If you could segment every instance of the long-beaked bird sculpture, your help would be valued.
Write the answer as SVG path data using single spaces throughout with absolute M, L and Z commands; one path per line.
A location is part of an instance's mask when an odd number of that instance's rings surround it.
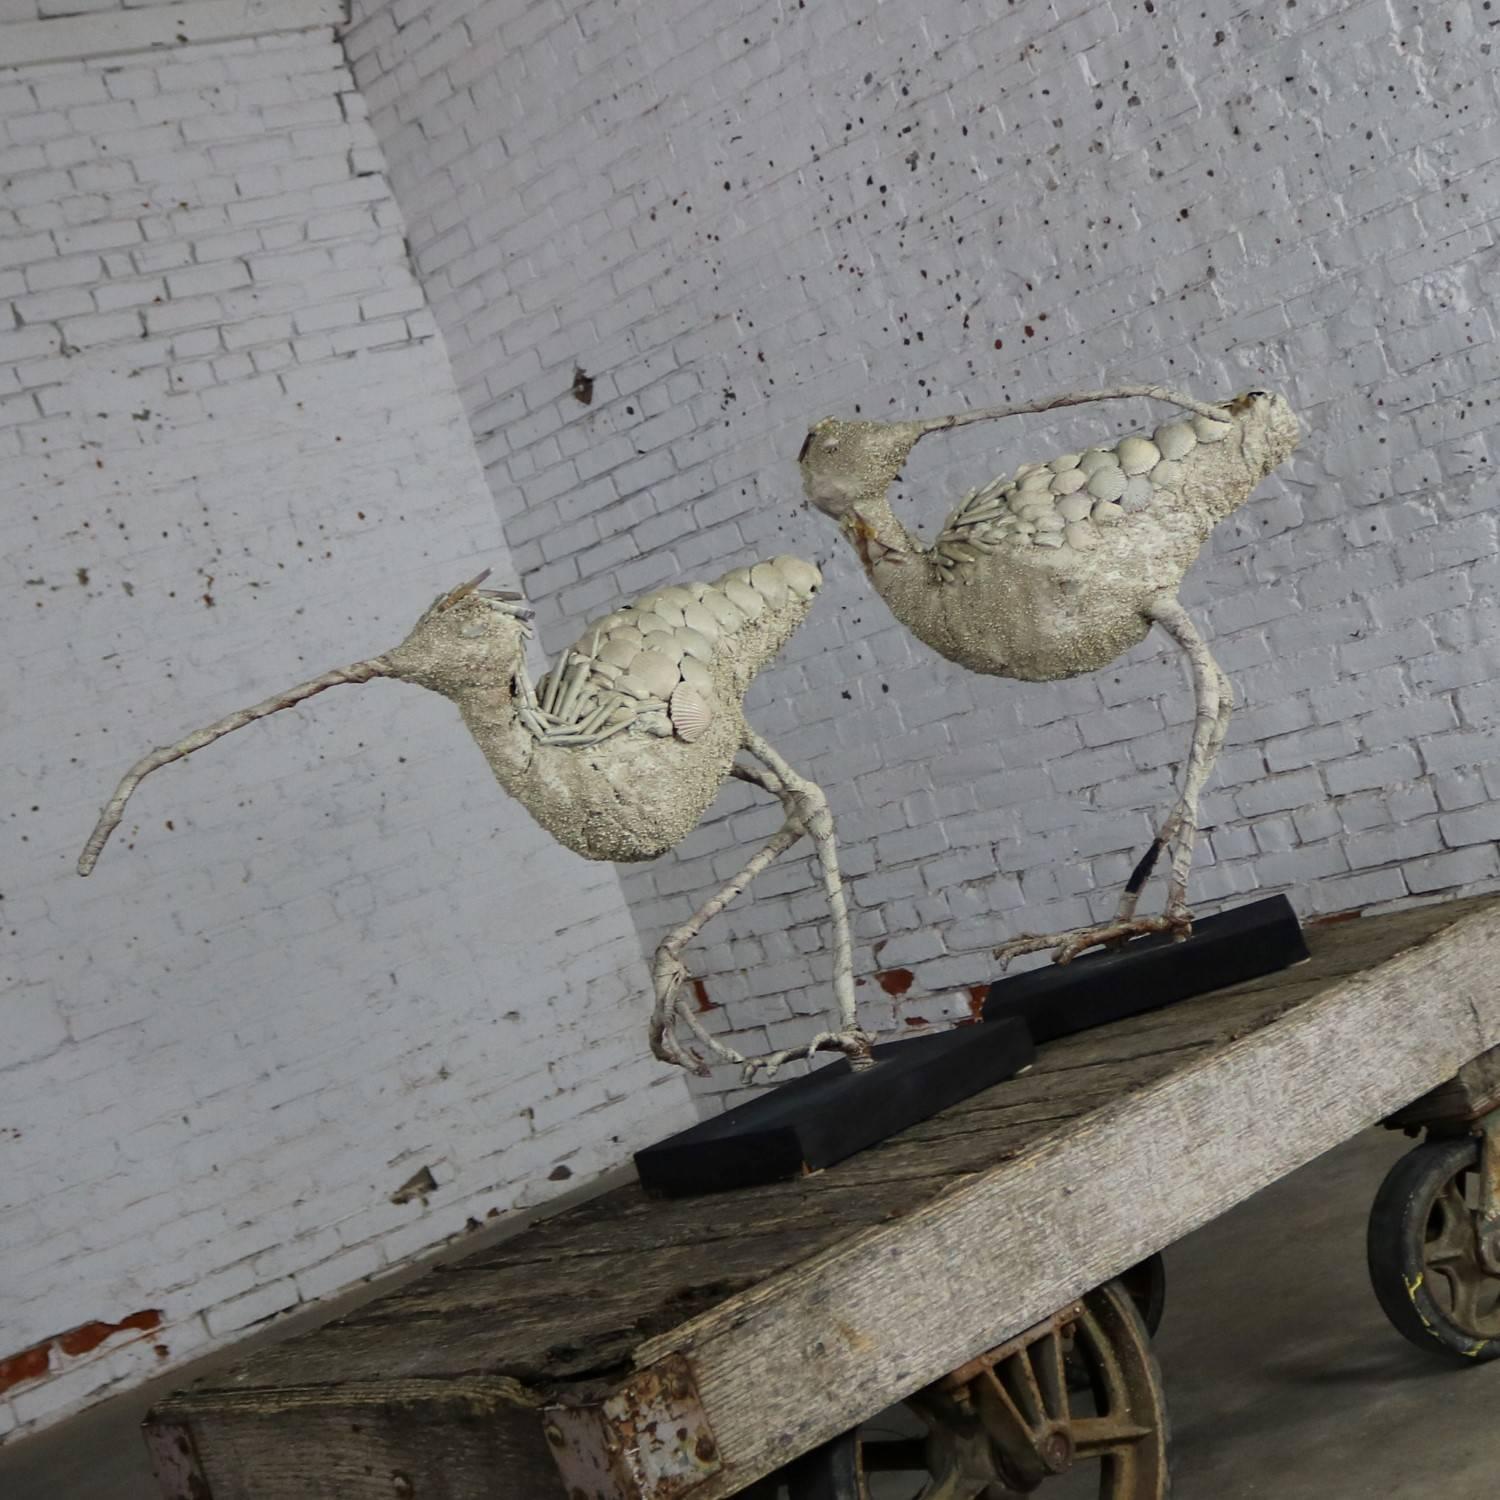
M 822 580 L 817 567 L 787 555 L 730 571 L 714 582 L 664 587 L 592 623 L 548 672 L 533 684 L 524 659 L 532 612 L 517 593 L 483 588 L 486 574 L 437 598 L 397 648 L 326 673 L 153 751 L 132 767 L 105 808 L 78 862 L 79 874 L 88 875 L 142 778 L 246 725 L 337 685 L 391 678 L 430 689 L 453 701 L 500 784 L 561 844 L 590 860 L 634 862 L 662 856 L 690 833 L 730 776 L 760 787 L 783 804 L 785 823 L 731 880 L 661 942 L 654 957 L 650 1045 L 657 1058 L 704 1073 L 708 1063 L 678 1036 L 683 1023 L 711 1057 L 768 1075 L 789 1058 L 828 1049 L 845 1053 L 856 1068 L 869 1064 L 871 1038 L 857 1027 L 849 925 L 831 814 L 820 786 L 798 774 L 746 721 L 742 700 L 752 680 L 803 621 Z M 708 1032 L 684 997 L 682 951 L 703 926 L 804 835 L 813 842 L 832 921 L 836 1025 L 802 1046 L 749 1058 Z
M 996 950 L 1001 960 L 1048 949 L 1059 963 L 1089 948 L 1155 931 L 1188 936 L 1192 917 L 1187 898 L 1200 794 L 1224 741 L 1232 703 L 1231 686 L 1177 597 L 1181 581 L 1216 524 L 1246 502 L 1264 476 L 1290 456 L 1299 438 L 1299 423 L 1283 397 L 1252 389 L 1219 406 L 1157 386 L 1124 386 L 933 419 L 884 423 L 826 418 L 811 427 L 798 458 L 805 492 L 812 505 L 837 520 L 874 587 L 900 622 L 941 655 L 978 673 L 1025 681 L 1057 680 L 1104 668 L 1160 626 L 1188 657 L 1197 710 L 1179 795 L 1130 876 L 1113 919 L 1054 934 L 1021 934 Z M 913 537 L 893 512 L 887 492 L 921 437 L 982 421 L 1123 397 L 1147 397 L 1176 405 L 1188 415 L 1143 434 L 1022 466 L 963 497 L 930 547 Z M 1163 851 L 1171 855 L 1165 910 L 1155 917 L 1136 914 L 1141 892 Z

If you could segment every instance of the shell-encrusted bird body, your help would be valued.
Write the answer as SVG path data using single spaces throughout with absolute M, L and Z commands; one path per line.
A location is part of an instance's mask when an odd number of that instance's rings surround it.
M 1295 449 L 1300 427 L 1284 398 L 1253 390 L 1216 406 L 1160 387 L 1136 386 L 1070 394 L 1023 406 L 894 423 L 824 419 L 811 427 L 798 459 L 808 500 L 839 523 L 883 601 L 916 637 L 955 663 L 987 675 L 1030 681 L 1058 680 L 1108 666 L 1160 625 L 1187 656 L 1197 708 L 1179 796 L 1126 885 L 1114 920 L 1065 933 L 1018 937 L 1000 950 L 1002 958 L 1051 947 L 1060 962 L 1095 944 L 1157 931 L 1186 932 L 1191 919 L 1186 898 L 1200 792 L 1224 742 L 1232 703 L 1230 685 L 1176 597 L 1183 578 L 1216 524 L 1246 501 L 1262 478 Z M 913 538 L 891 510 L 887 491 L 922 436 L 985 420 L 1124 396 L 1168 401 L 1190 414 L 1114 443 L 1027 465 L 972 492 L 954 509 L 930 548 Z M 1136 917 L 1139 893 L 1163 849 L 1172 855 L 1166 912 L 1160 917 Z
M 723 784 L 747 734 L 741 701 L 750 683 L 805 618 L 822 577 L 814 566 L 795 557 L 780 557 L 727 573 L 711 583 L 695 582 L 662 588 L 592 623 L 533 688 L 508 674 L 468 673 L 440 689 L 454 700 L 500 783 L 558 840 L 587 859 L 629 862 L 655 858 L 672 848 L 695 827 Z
M 872 580 L 893 613 L 931 648 L 973 671 L 1025 680 L 1052 680 L 1101 668 L 1143 639 L 1152 626 L 1146 604 L 1165 591 L 1174 592 L 1217 522 L 1246 501 L 1264 473 L 1264 442 L 1233 403 L 1223 421 L 1196 414 L 1120 440 L 1111 448 L 1092 448 L 1021 467 L 966 496 L 949 516 L 929 549 L 911 541 L 866 546 L 860 551 Z M 854 527 L 870 526 L 869 516 L 855 517 Z
M 651 971 L 656 1000 L 649 1031 L 652 1051 L 663 1060 L 707 1071 L 702 1058 L 682 1049 L 677 1030 L 683 1025 L 713 1057 L 770 1072 L 787 1058 L 829 1048 L 847 1054 L 855 1068 L 870 1065 L 870 1038 L 858 1025 L 852 971 L 852 941 L 831 816 L 822 788 L 799 774 L 745 719 L 742 700 L 749 685 L 803 620 L 822 581 L 818 568 L 795 557 L 778 557 L 707 582 L 662 588 L 593 623 L 536 685 L 524 665 L 531 611 L 518 594 L 481 588 L 485 575 L 436 599 L 397 648 L 335 670 L 231 715 L 146 756 L 126 773 L 79 858 L 79 873 L 87 875 L 144 776 L 278 710 L 289 708 L 332 686 L 391 678 L 435 691 L 453 701 L 500 785 L 556 840 L 591 861 L 639 861 L 662 855 L 689 834 L 730 777 L 758 786 L 780 803 L 786 820 L 733 877 L 659 943 Z M 831 916 L 837 1028 L 763 1057 L 748 1058 L 707 1030 L 682 997 L 687 976 L 680 953 L 698 931 L 779 856 L 806 836 L 812 842 Z

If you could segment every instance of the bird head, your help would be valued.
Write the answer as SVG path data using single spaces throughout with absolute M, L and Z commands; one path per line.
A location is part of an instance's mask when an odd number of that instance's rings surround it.
M 439 597 L 423 614 L 401 645 L 383 655 L 393 676 L 451 696 L 514 671 L 524 657 L 524 642 L 531 634 L 532 611 L 518 592 L 481 589 L 487 572 Z
M 869 421 L 849 421 L 828 417 L 812 425 L 798 455 L 805 494 L 816 508 L 842 522 L 860 501 L 880 498 L 900 471 L 911 450 L 926 428 L 919 422 L 884 423 Z
M 1250 389 L 1234 397 L 1225 406 L 1240 425 L 1245 459 L 1259 479 L 1287 459 L 1297 446 L 1301 431 L 1299 421 L 1283 396 L 1261 389 Z

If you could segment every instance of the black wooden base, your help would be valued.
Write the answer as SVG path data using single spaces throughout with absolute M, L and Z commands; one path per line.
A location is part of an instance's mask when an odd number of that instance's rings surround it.
M 706 1193 L 768 1182 L 827 1167 L 1015 1074 L 1034 1060 L 1034 1047 L 1023 1023 L 1002 1021 L 997 1024 L 970 1025 L 874 1047 L 875 1066 L 856 1073 L 845 1058 L 634 1154 L 640 1182 L 650 1192 L 667 1197 Z
M 982 1013 L 986 1022 L 1013 1018 L 1025 1021 L 1035 1042 L 1045 1042 L 1281 970 L 1309 957 L 1295 912 L 1284 895 L 1233 908 L 1194 923 L 1191 937 L 1181 942 L 1164 933 L 1134 938 L 1121 949 L 1087 954 L 1065 965 L 1049 965 L 993 982 Z

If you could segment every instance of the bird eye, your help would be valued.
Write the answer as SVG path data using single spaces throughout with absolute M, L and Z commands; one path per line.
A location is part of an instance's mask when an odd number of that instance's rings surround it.
M 1265 398 L 1269 397 L 1269 392 L 1261 390 L 1252 390 L 1246 394 L 1251 398 Z
M 828 440 L 823 446 L 824 453 L 832 454 L 839 451 L 839 444 L 837 440 Z

